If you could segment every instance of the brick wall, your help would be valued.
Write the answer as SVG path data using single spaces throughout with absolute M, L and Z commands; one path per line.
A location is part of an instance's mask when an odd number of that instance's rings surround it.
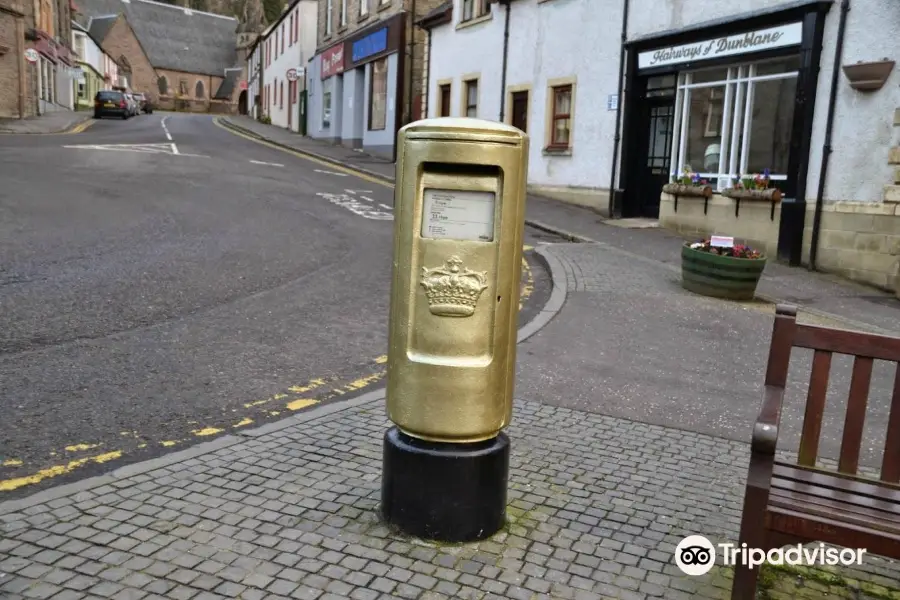
M 33 3 L 19 0 L 0 0 L 0 46 L 4 47 L 0 56 L 0 117 L 16 118 L 20 116 L 32 116 L 36 115 L 36 103 L 33 95 L 36 73 L 34 68 L 24 60 L 23 55 L 25 47 L 24 32 L 26 28 L 34 26 Z M 25 115 L 20 115 L 19 100 L 21 85 L 20 72 L 24 67 L 25 73 Z
M 132 29 L 124 17 L 120 15 L 104 40 L 102 46 L 112 59 L 118 62 L 123 55 L 131 66 L 131 82 L 133 90 L 148 93 L 155 99 L 158 95 L 158 90 L 155 71 L 145 54 Z M 120 66 L 120 75 L 125 74 Z

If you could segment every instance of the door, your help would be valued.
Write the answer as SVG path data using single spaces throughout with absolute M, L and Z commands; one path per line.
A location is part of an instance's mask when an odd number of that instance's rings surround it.
M 439 116 L 444 117 L 450 117 L 451 97 L 451 87 L 448 83 L 440 86 L 440 95 Z
M 512 92 L 511 105 L 511 124 L 527 134 L 528 106 L 528 91 Z
M 631 178 L 632 182 L 629 205 L 626 216 L 635 216 L 651 218 L 658 218 L 661 189 L 670 179 L 671 154 L 675 119 L 675 75 L 649 78 L 645 92 L 641 96 L 637 104 L 636 137 L 638 144 Z

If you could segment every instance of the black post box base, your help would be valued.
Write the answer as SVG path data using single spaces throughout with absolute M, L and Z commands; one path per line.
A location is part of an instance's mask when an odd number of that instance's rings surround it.
M 385 521 L 407 534 L 426 539 L 449 542 L 466 542 L 484 539 L 499 531 L 505 524 L 510 447 L 509 437 L 502 432 L 495 438 L 481 442 L 464 444 L 431 442 L 409 437 L 393 426 L 385 434 L 384 445 L 381 513 Z

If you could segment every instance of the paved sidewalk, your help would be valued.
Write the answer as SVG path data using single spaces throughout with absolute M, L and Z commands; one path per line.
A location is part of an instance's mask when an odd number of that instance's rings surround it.
M 841 316 L 851 327 L 900 335 L 900 301 L 893 295 L 837 277 L 800 268 L 793 268 L 770 261 L 759 287 L 760 298 L 772 301 L 787 301 L 803 307 L 810 313 Z M 529 224 L 544 227 L 553 232 L 571 236 L 577 241 L 596 241 L 657 261 L 676 271 L 680 271 L 680 247 L 685 239 L 670 231 L 656 228 L 632 229 L 617 226 L 591 210 L 529 194 L 526 214 Z M 222 119 L 252 134 L 288 148 L 365 172 L 388 181 L 393 181 L 395 167 L 390 161 L 296 134 L 280 128 L 263 124 L 244 116 L 233 116 Z
M 164 598 L 180 600 L 318 598 L 645 599 L 728 599 L 731 571 L 720 564 L 704 577 L 683 576 L 672 561 L 673 546 L 688 534 L 703 534 L 715 542 L 736 542 L 748 456 L 747 434 L 759 401 L 758 343 L 764 343 L 772 321 L 763 306 L 719 302 L 690 295 L 666 295 L 675 282 L 659 276 L 660 263 L 600 244 L 558 244 L 538 248 L 550 266 L 556 286 L 539 329 L 527 326 L 520 334 L 519 372 L 512 438 L 509 525 L 482 543 L 451 545 L 411 540 L 388 529 L 378 518 L 382 436 L 388 425 L 381 391 L 339 404 L 325 405 L 271 425 L 226 436 L 194 448 L 0 506 L 0 599 L 30 598 Z M 835 598 L 877 600 L 900 599 L 900 564 L 869 555 L 861 568 L 829 569 L 766 568 L 760 598 L 775 600 Z M 698 424 L 732 418 L 733 402 L 745 429 L 735 441 L 688 430 L 678 413 L 692 413 Z M 659 425 L 597 412 L 627 409 L 630 403 L 652 409 L 636 418 L 659 421 Z M 747 357 L 746 373 L 709 375 L 742 355 Z M 566 404 L 571 398 L 612 400 L 598 404 Z M 643 371 L 631 360 L 646 359 Z M 703 326 L 709 333 L 694 339 Z
M 0 133 L 11 134 L 33 134 L 64 133 L 91 119 L 92 115 L 90 112 L 61 110 L 48 113 L 42 116 L 24 119 L 0 119 Z

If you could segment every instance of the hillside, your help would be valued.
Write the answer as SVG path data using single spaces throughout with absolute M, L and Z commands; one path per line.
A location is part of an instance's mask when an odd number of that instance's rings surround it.
M 283 7 L 283 0 L 157 0 L 172 4 L 189 7 L 196 10 L 204 11 L 238 18 L 242 22 L 246 21 L 250 23 L 249 31 L 260 30 L 271 21 L 265 18 L 267 14 L 271 20 L 278 17 Z

